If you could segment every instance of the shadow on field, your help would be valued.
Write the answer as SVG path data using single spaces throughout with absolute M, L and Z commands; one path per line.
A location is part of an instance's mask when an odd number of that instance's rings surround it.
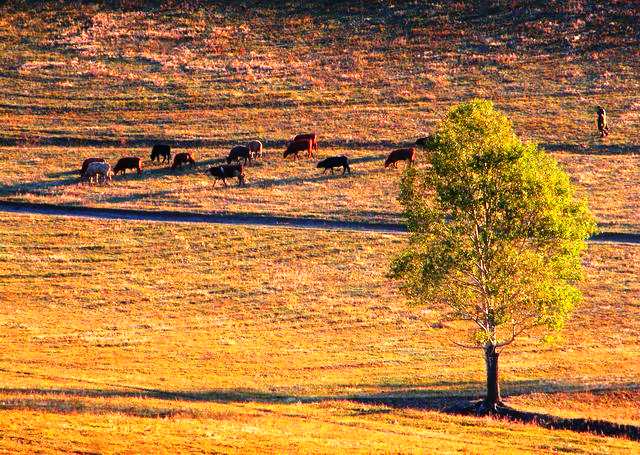
M 45 174 L 50 178 L 57 178 L 67 176 L 73 176 L 71 175 L 79 176 L 79 169 L 75 169 L 75 170 L 64 171 Z
M 376 386 L 394 389 L 390 392 L 367 394 L 302 396 L 282 393 L 265 392 L 251 389 L 224 389 L 204 391 L 167 391 L 149 388 L 126 386 L 126 390 L 119 389 L 77 388 L 44 389 L 40 388 L 0 388 L 0 395 L 12 397 L 0 399 L 0 409 L 21 409 L 59 413 L 119 413 L 143 417 L 166 417 L 174 415 L 194 415 L 193 411 L 181 409 L 149 408 L 134 406 L 113 406 L 101 402 L 96 404 L 80 402 L 81 398 L 149 398 L 175 401 L 229 403 L 268 403 L 272 404 L 313 403 L 344 401 L 369 405 L 379 405 L 391 408 L 427 410 L 460 415 L 474 415 L 480 392 L 485 384 L 473 382 L 451 382 L 443 381 L 431 385 L 435 387 L 464 387 L 452 390 L 412 388 L 402 384 L 385 384 Z M 535 424 L 545 428 L 586 432 L 606 436 L 620 436 L 640 442 L 640 426 L 580 418 L 563 418 L 548 414 L 522 411 L 501 405 L 494 416 L 516 421 Z M 585 392 L 596 394 L 640 389 L 640 384 L 630 383 L 607 387 L 587 387 L 579 385 L 532 380 L 503 384 L 510 392 L 505 398 L 539 392 L 547 394 Z M 365 409 L 355 415 L 364 415 L 389 411 L 370 411 Z
M 195 166 L 185 166 L 172 171 L 170 164 L 151 164 L 145 160 L 142 174 L 138 175 L 135 171 L 129 170 L 124 174 L 119 174 L 113 177 L 112 185 L 116 185 L 120 182 L 155 179 L 167 176 L 194 175 L 205 174 L 208 167 L 227 163 L 225 157 L 219 157 L 202 160 L 197 160 Z M 257 186 L 262 188 L 320 182 L 342 177 L 342 169 L 337 169 L 333 175 L 328 170 L 324 175 L 318 168 L 318 175 L 314 177 L 301 177 L 293 176 L 285 178 L 260 179 L 258 170 L 263 167 L 267 167 L 278 161 L 282 162 L 282 157 L 276 157 L 272 155 L 248 165 L 247 170 L 249 178 L 249 186 Z M 60 187 L 81 184 L 78 170 L 73 170 L 49 173 L 47 177 L 56 179 L 45 181 L 19 182 L 9 185 L 5 185 L 0 188 L 0 195 L 13 195 L 17 193 L 34 193 L 45 192 Z M 385 155 L 374 155 L 350 159 L 350 165 L 384 160 Z M 352 168 L 353 173 L 357 175 L 363 175 L 385 171 L 381 165 L 380 169 L 361 171 Z M 315 169 L 318 159 L 308 160 L 308 166 Z M 130 201 L 130 199 L 124 198 L 120 200 L 113 199 L 109 202 L 121 202 Z M 140 195 L 140 197 L 148 197 L 151 195 Z
M 59 187 L 80 183 L 80 179 L 77 172 L 72 172 L 73 177 L 61 179 L 45 181 L 25 182 L 19 182 L 9 185 L 4 185 L 0 186 L 0 195 L 7 196 L 13 195 L 19 193 L 29 193 L 36 194 Z
M 165 197 L 175 197 L 175 193 L 171 191 L 168 190 L 164 191 L 159 191 L 147 193 L 135 193 L 118 196 L 107 197 L 103 199 L 104 202 L 113 203 L 117 203 L 130 202 L 142 200 L 147 199 L 153 199 Z
M 192 410 L 185 409 L 165 408 L 156 408 L 152 407 L 112 405 L 102 403 L 84 402 L 74 397 L 68 399 L 30 398 L 17 398 L 3 399 L 0 403 L 0 410 L 25 410 L 39 412 L 45 412 L 61 414 L 121 414 L 134 417 L 157 418 L 179 417 L 196 418 L 201 414 Z
M 325 157 L 321 157 L 318 159 L 308 160 L 308 164 L 309 168 L 317 170 L 317 175 L 312 177 L 304 176 L 301 177 L 295 176 L 281 178 L 263 179 L 253 179 L 254 184 L 261 188 L 266 188 L 291 185 L 298 185 L 306 183 L 316 183 L 336 179 L 360 175 L 367 175 L 382 172 L 385 170 L 381 165 L 380 169 L 362 170 L 357 169 L 354 165 L 363 163 L 379 161 L 383 162 L 385 156 L 381 155 L 375 155 L 349 159 L 352 174 L 342 174 L 342 168 L 335 168 L 333 175 L 329 169 L 323 173 L 323 170 L 316 167 L 316 163 Z
M 128 170 L 126 174 L 120 174 L 113 177 L 112 185 L 117 185 L 118 182 L 153 179 L 165 176 L 174 176 L 194 174 L 203 174 L 208 166 L 218 164 L 224 163 L 224 158 L 213 158 L 208 160 L 197 161 L 195 166 L 191 167 L 187 166 L 174 170 L 168 164 L 156 165 L 152 165 L 145 163 L 142 174 L 138 175 L 135 171 Z M 48 177 L 57 179 L 45 181 L 18 182 L 10 185 L 4 185 L 0 187 L 0 195 L 9 196 L 19 193 L 29 193 L 36 194 L 54 189 L 60 187 L 82 184 L 86 184 L 80 180 L 79 172 L 76 168 L 72 170 L 46 174 Z M 153 194 L 146 194 L 139 197 L 149 197 Z M 56 177 L 70 176 L 66 178 L 58 178 Z
M 584 146 L 579 144 L 557 143 L 539 143 L 540 147 L 549 152 L 560 152 L 584 155 L 615 155 L 640 154 L 640 145 L 624 144 L 589 144 Z

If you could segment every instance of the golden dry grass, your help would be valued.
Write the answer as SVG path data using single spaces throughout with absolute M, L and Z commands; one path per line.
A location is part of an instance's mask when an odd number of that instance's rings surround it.
M 51 451 L 138 452 L 216 451 L 227 452 L 425 452 L 552 452 L 629 453 L 640 449 L 638 443 L 481 418 L 453 416 L 438 412 L 434 403 L 452 396 L 480 397 L 483 387 L 483 363 L 479 352 L 455 349 L 447 339 L 456 329 L 435 324 L 438 315 L 427 308 L 407 308 L 394 283 L 385 278 L 390 256 L 400 248 L 403 237 L 359 233 L 217 227 L 171 224 L 6 216 L 0 226 L 0 330 L 4 354 L 0 359 L 0 447 L 9 452 Z M 638 424 L 639 331 L 639 246 L 592 245 L 585 260 L 589 280 L 582 286 L 586 299 L 556 346 L 545 346 L 528 337 L 502 356 L 502 377 L 509 404 L 559 415 L 582 416 Z
M 640 167 L 637 127 L 640 116 L 638 42 L 638 11 L 624 2 L 604 6 L 579 2 L 536 4 L 507 2 L 485 12 L 463 2 L 396 2 L 393 7 L 381 2 L 289 5 L 285 9 L 263 4 L 216 4 L 121 10 L 95 6 L 37 4 L 28 8 L 4 6 L 0 11 L 0 152 L 5 159 L 0 176 L 0 197 L 76 204 L 302 215 L 336 218 L 398 220 L 397 172 L 381 172 L 382 156 L 394 147 L 408 144 L 432 128 L 452 104 L 476 96 L 491 98 L 514 122 L 518 135 L 539 142 L 558 157 L 590 203 L 603 227 L 612 230 L 640 230 L 640 199 L 637 195 Z M 208 179 L 188 175 L 174 176 L 164 170 L 149 171 L 143 180 L 118 178 L 112 187 L 93 188 L 77 184 L 73 172 L 84 157 L 102 155 L 113 162 L 118 156 L 136 154 L 147 157 L 153 141 L 178 140 L 205 163 L 223 156 L 232 145 L 256 138 L 268 143 L 269 162 L 248 170 L 248 189 L 213 190 Z M 282 143 L 294 133 L 318 130 L 322 155 L 347 153 L 354 161 L 355 177 L 321 179 L 310 161 L 294 165 L 281 161 Z M 594 105 L 603 104 L 610 113 L 611 136 L 601 141 L 594 132 Z

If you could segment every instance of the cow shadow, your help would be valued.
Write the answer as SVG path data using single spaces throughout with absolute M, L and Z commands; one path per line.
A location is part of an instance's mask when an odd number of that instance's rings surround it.
M 309 183 L 314 183 L 323 182 L 331 180 L 347 178 L 361 174 L 352 170 L 352 174 L 348 174 L 343 175 L 341 170 L 333 174 L 329 172 L 312 177 L 297 177 L 295 176 L 282 178 L 264 179 L 252 181 L 250 185 L 262 188 L 267 188 L 292 185 L 303 185 Z
M 63 171 L 51 173 L 46 174 L 47 177 L 52 178 L 56 178 L 74 175 L 79 177 L 80 175 L 80 169 L 76 169 L 78 170 L 73 170 Z

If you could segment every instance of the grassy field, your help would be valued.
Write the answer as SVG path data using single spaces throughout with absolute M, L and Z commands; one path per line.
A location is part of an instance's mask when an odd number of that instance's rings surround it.
M 407 307 L 394 284 L 385 277 L 391 255 L 400 248 L 404 237 L 358 233 L 216 227 L 188 225 L 7 216 L 0 225 L 0 335 L 4 351 L 0 359 L 0 449 L 11 453 L 35 451 L 134 452 L 220 451 L 319 452 L 353 451 L 404 452 L 430 451 L 475 453 L 516 452 L 630 453 L 640 450 L 639 443 L 489 419 L 449 415 L 439 410 L 452 399 L 480 397 L 483 390 L 483 362 L 479 352 L 456 349 L 447 338 L 458 329 L 438 322 L 438 314 L 428 308 Z M 501 356 L 503 386 L 509 405 L 564 416 L 577 416 L 640 424 L 639 388 L 640 246 L 591 244 L 585 262 L 588 280 L 582 287 L 586 299 L 555 346 L 542 345 L 528 337 Z
M 299 215 L 351 219 L 398 220 L 397 171 L 382 172 L 383 155 L 431 131 L 452 104 L 476 96 L 490 98 L 513 120 L 519 136 L 541 144 L 558 158 L 592 206 L 604 230 L 640 230 L 638 123 L 640 119 L 639 11 L 622 1 L 601 6 L 579 2 L 502 2 L 487 10 L 461 2 L 406 2 L 323 3 L 311 2 L 279 8 L 256 2 L 199 4 L 177 8 L 116 9 L 95 5 L 51 6 L 51 2 L 35 2 L 24 8 L 9 2 L 0 8 L 0 152 L 4 159 L 0 179 L 0 198 L 90 205 Z M 78 184 L 74 173 L 83 158 L 98 155 L 113 160 L 132 153 L 147 158 L 153 142 L 169 141 L 196 154 L 200 169 L 173 174 L 165 168 L 150 166 L 143 178 L 117 178 L 113 186 L 97 188 Z M 212 182 L 200 173 L 233 145 L 256 138 L 266 142 L 268 159 L 247 171 L 249 188 L 212 189 Z M 354 160 L 354 177 L 321 177 L 310 160 L 294 164 L 281 160 L 284 143 L 292 134 L 314 130 L 320 135 L 321 156 L 346 153 Z M 594 132 L 594 105 L 603 104 L 609 111 L 612 135 L 601 141 Z

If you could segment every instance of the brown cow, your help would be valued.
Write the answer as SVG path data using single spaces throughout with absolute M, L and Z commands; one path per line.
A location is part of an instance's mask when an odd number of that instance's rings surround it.
M 191 153 L 187 152 L 183 152 L 175 155 L 173 163 L 170 169 L 174 170 L 179 167 L 181 167 L 188 162 L 192 168 L 195 164 L 195 161 Z
M 298 153 L 301 151 L 306 151 L 308 157 L 313 157 L 313 144 L 311 140 L 300 140 L 289 143 L 283 155 L 284 159 L 285 158 L 290 155 L 294 155 L 295 159 L 298 159 Z
M 263 154 L 263 146 L 261 142 L 257 140 L 249 141 L 246 145 L 254 156 L 254 158 L 262 158 Z
M 416 160 L 416 151 L 413 147 L 411 148 L 405 148 L 397 149 L 391 152 L 384 163 L 384 167 L 386 168 L 390 166 L 397 168 L 397 161 L 407 161 L 410 167 Z
M 92 157 L 84 160 L 82 164 L 80 172 L 80 176 L 82 177 L 85 173 L 89 164 L 95 162 L 105 162 L 107 161 L 103 158 L 99 157 Z
M 250 164 L 254 155 L 250 147 L 241 145 L 237 145 L 231 149 L 229 154 L 226 159 L 228 165 L 233 161 L 239 161 L 244 158 L 244 165 L 246 166 L 248 161 Z
M 318 147 L 317 134 L 315 132 L 311 133 L 299 134 L 294 137 L 291 142 L 293 142 L 303 140 L 311 140 L 312 144 L 313 150 L 318 151 Z
M 114 167 L 113 170 L 114 175 L 116 175 L 120 172 L 124 175 L 128 169 L 136 170 L 139 176 L 142 172 L 142 159 L 139 157 L 121 157 L 118 161 Z

